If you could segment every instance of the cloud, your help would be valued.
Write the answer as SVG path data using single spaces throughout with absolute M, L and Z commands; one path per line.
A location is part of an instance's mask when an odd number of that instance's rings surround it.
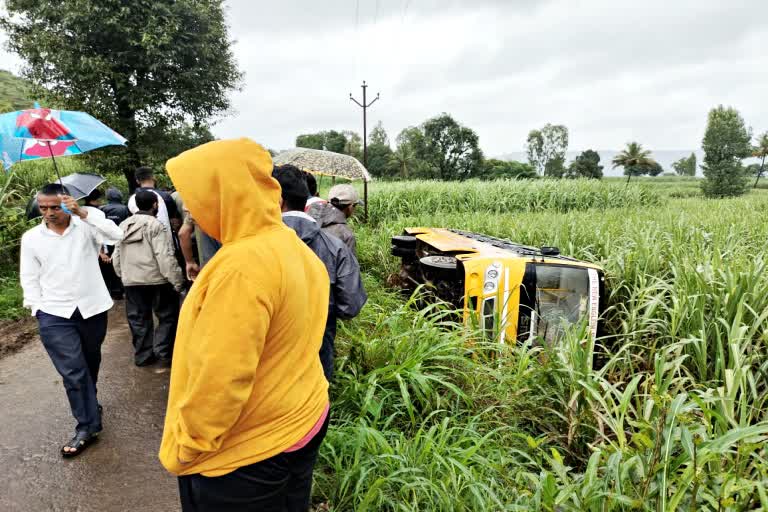
M 522 149 L 528 131 L 549 122 L 564 124 L 570 128 L 571 149 L 617 149 L 634 139 L 653 149 L 694 149 L 700 146 L 708 110 L 721 103 L 736 106 L 756 131 L 768 130 L 768 105 L 763 100 L 768 74 L 768 55 L 763 50 L 768 39 L 768 1 L 748 0 L 725 3 L 718 0 L 648 0 L 638 3 L 603 0 L 343 0 L 278 2 L 233 0 L 227 3 L 235 54 L 245 75 L 244 90 L 232 95 L 236 112 L 216 125 L 213 132 L 222 137 L 249 136 L 273 148 L 291 147 L 297 134 L 326 129 L 363 129 L 360 109 L 347 98 L 351 91 L 359 98 L 361 80 L 368 80 L 370 94 L 381 91 L 381 99 L 369 111 L 369 126 L 381 119 L 392 141 L 400 130 L 446 111 L 478 132 L 484 152 L 491 156 Z
M 529 129 L 551 122 L 569 125 L 572 148 L 618 148 L 631 139 L 659 149 L 699 147 L 708 109 L 722 102 L 740 108 L 748 121 L 764 118 L 767 112 L 758 92 L 765 83 L 768 60 L 759 50 L 768 35 L 764 22 L 768 7 L 758 0 L 725 6 L 715 1 L 645 2 L 633 5 L 605 0 L 530 2 L 400 2 L 381 2 L 377 14 L 374 1 L 360 0 L 359 16 L 355 17 L 356 2 L 333 2 L 321 13 L 290 10 L 291 23 L 282 24 L 279 38 L 271 31 L 253 31 L 235 48 L 245 71 L 248 86 L 236 102 L 241 113 L 216 127 L 222 135 L 238 135 L 242 117 L 257 118 L 260 112 L 287 118 L 255 131 L 271 146 L 288 147 L 297 133 L 331 128 L 360 129 L 360 111 L 346 99 L 348 91 L 367 78 L 371 92 L 381 91 L 383 99 L 370 110 L 369 120 L 382 120 L 392 139 L 400 129 L 445 111 L 476 130 L 487 155 L 521 149 Z M 251 92 L 258 90 L 270 99 L 261 103 Z M 232 14 L 236 14 L 245 4 L 231 2 Z M 248 64 L 256 53 L 264 60 L 255 66 Z M 273 61 L 270 84 L 270 72 L 261 64 Z M 287 14 L 273 11 L 271 15 L 284 20 Z

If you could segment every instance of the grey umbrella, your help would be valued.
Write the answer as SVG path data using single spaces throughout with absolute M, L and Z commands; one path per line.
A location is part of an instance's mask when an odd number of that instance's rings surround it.
M 75 173 L 65 176 L 60 179 L 62 185 L 66 187 L 69 193 L 74 199 L 78 200 L 88 196 L 93 191 L 106 181 L 104 177 L 96 174 L 86 173 Z M 37 196 L 35 195 L 27 204 L 26 213 L 29 219 L 35 218 L 41 216 L 37 203 Z
M 363 165 L 354 156 L 328 151 L 305 148 L 296 148 L 278 153 L 272 160 L 275 165 L 291 164 L 304 171 L 315 174 L 344 178 L 352 180 L 361 179 L 367 182 L 371 181 L 371 177 Z
M 106 181 L 104 177 L 96 174 L 86 173 L 74 173 L 61 178 L 61 184 L 67 188 L 71 196 L 77 200 L 84 198 Z
M 328 151 L 305 148 L 297 148 L 283 151 L 273 157 L 273 164 L 278 165 L 291 164 L 303 171 L 314 174 L 345 178 L 351 180 L 362 180 L 364 187 L 365 219 L 368 220 L 368 184 L 371 180 L 371 176 L 361 162 L 354 157 L 349 155 Z

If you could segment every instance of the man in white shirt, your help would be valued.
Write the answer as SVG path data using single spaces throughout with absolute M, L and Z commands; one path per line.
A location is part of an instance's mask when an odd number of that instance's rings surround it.
M 181 218 L 181 212 L 178 211 L 176 204 L 171 195 L 163 191 L 158 191 L 155 187 L 156 183 L 152 169 L 145 167 L 138 167 L 135 172 L 135 178 L 138 185 L 136 192 L 143 190 L 150 190 L 158 197 L 158 212 L 156 218 L 171 232 L 173 232 L 172 219 L 177 219 L 180 226 Z M 136 204 L 135 194 L 129 198 L 128 205 L 129 211 L 133 214 L 137 213 L 139 209 Z
M 38 203 L 44 222 L 24 233 L 21 243 L 20 278 L 24 294 L 24 304 L 38 320 L 40 336 L 44 346 L 63 381 L 72 412 L 77 422 L 75 437 L 60 449 L 63 457 L 72 457 L 80 454 L 95 438 L 102 429 L 101 408 L 97 400 L 96 386 L 101 358 L 101 346 L 107 330 L 107 312 L 113 304 L 100 272 L 98 261 L 99 250 L 103 244 L 114 245 L 122 239 L 123 233 L 112 221 L 78 205 L 61 184 L 48 184 L 38 192 Z

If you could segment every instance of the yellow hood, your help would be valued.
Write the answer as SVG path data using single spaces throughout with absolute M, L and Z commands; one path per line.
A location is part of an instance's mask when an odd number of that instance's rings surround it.
M 242 139 L 214 141 L 187 151 L 167 162 L 167 170 L 186 207 L 203 231 L 224 244 L 257 234 L 265 228 L 282 224 L 279 203 L 281 192 L 279 184 L 272 176 L 273 166 L 271 156 L 262 146 L 247 138 Z M 230 207 L 224 208 L 225 202 Z

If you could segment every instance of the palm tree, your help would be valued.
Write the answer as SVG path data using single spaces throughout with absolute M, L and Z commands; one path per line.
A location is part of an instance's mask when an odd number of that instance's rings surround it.
M 628 177 L 627 184 L 628 184 L 633 173 L 633 169 L 640 168 L 649 168 L 657 164 L 650 156 L 651 150 L 644 150 L 640 144 L 636 142 L 629 142 L 624 150 L 613 159 L 613 168 L 619 167 L 623 167 Z
M 416 159 L 414 150 L 407 144 L 399 145 L 390 158 L 390 165 L 397 168 L 402 179 L 407 179 L 408 177 L 409 170 L 415 162 Z
M 768 155 L 768 131 L 758 138 L 758 144 L 753 151 L 752 156 L 759 158 L 761 158 L 761 162 L 760 167 L 757 173 L 757 177 L 754 186 L 755 189 L 764 170 L 764 166 L 765 160 Z

